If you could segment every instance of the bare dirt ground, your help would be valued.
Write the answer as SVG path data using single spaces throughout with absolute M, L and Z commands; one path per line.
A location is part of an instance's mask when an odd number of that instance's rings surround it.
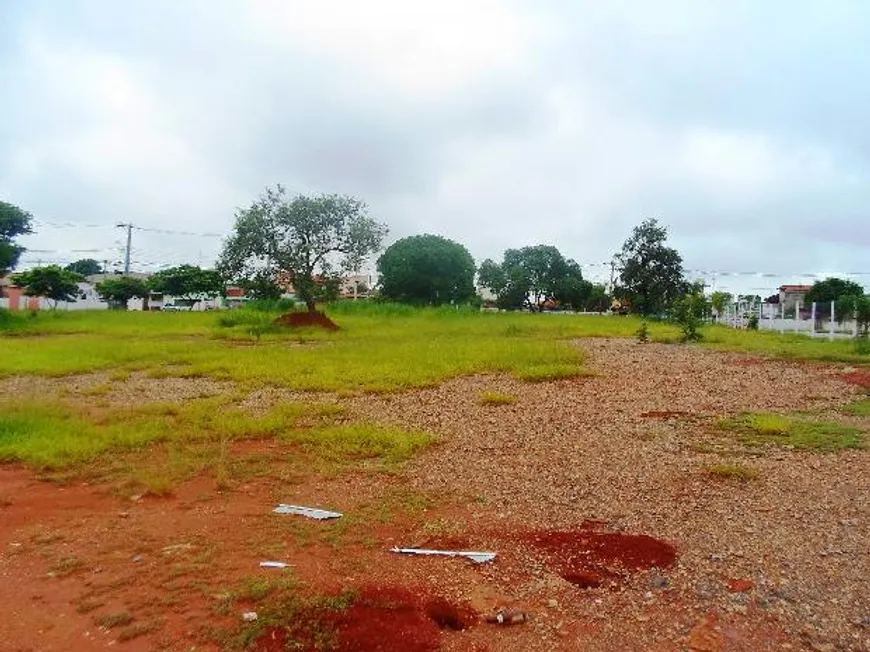
M 697 348 L 594 339 L 580 342 L 596 376 L 544 384 L 520 384 L 502 376 L 458 379 L 436 388 L 394 395 L 341 398 L 353 416 L 423 428 L 441 436 L 439 442 L 396 474 L 358 472 L 326 475 L 300 469 L 281 471 L 295 453 L 276 442 L 241 442 L 233 452 L 269 460 L 272 468 L 224 490 L 209 474 L 181 484 L 170 497 L 118 497 L 107 484 L 54 484 L 38 480 L 31 471 L 0 465 L 0 649 L 21 652 L 60 650 L 230 650 L 244 613 L 265 603 L 238 587 L 285 572 L 257 568 L 262 559 L 286 560 L 303 590 L 326 594 L 357 586 L 364 599 L 338 623 L 341 650 L 657 650 L 661 651 L 870 650 L 870 451 L 819 454 L 779 448 L 750 448 L 714 426 L 718 419 L 747 410 L 819 410 L 836 419 L 835 408 L 859 396 L 846 368 L 754 359 Z M 499 552 L 495 563 L 476 565 L 457 559 L 405 557 L 389 552 L 391 546 L 459 547 Z M 324 506 L 344 511 L 346 518 L 328 524 L 270 513 L 277 501 Z M 165 379 L 167 395 L 201 396 L 222 390 L 215 384 Z M 503 607 L 525 611 L 529 621 L 510 627 L 487 624 L 480 617 Z M 757 471 L 748 483 L 715 477 L 710 465 L 735 462 Z M 100 380 L 40 381 L 39 392 L 88 390 Z M 255 410 L 287 398 L 280 389 L 258 392 L 245 403 Z M 517 395 L 510 405 L 481 406 L 478 395 L 493 390 Z M 458 606 L 464 631 L 452 631 L 449 620 L 432 614 Z M 252 649 L 278 650 L 284 641 L 269 630 Z M 377 596 L 390 595 L 392 620 L 383 621 Z M 148 381 L 148 398 L 161 401 L 161 381 Z M 4 391 L 26 388 L 31 379 L 4 380 Z M 852 418 L 867 431 L 870 421 Z

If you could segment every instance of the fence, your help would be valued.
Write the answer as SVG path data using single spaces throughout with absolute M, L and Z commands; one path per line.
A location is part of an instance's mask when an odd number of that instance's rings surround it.
M 858 337 L 858 323 L 856 319 L 837 320 L 837 310 L 834 301 L 818 305 L 815 301 L 807 307 L 802 307 L 800 303 L 788 308 L 783 304 L 771 304 L 761 303 L 749 304 L 739 303 L 728 306 L 722 314 L 715 317 L 716 322 L 736 328 L 747 328 L 751 320 L 756 320 L 759 329 L 789 333 L 799 333 L 814 337 L 826 337 L 831 338 Z

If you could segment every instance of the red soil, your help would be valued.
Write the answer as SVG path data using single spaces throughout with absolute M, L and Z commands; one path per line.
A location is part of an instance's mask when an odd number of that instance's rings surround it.
M 564 579 L 583 588 L 596 588 L 608 581 L 615 581 L 630 573 L 655 568 L 670 568 L 676 561 L 676 549 L 667 543 L 646 535 L 637 535 L 614 532 L 601 532 L 585 529 L 576 531 L 539 531 L 526 536 L 529 542 L 542 551 Z
M 731 593 L 741 593 L 750 591 L 754 586 L 754 581 L 747 579 L 728 579 L 728 588 Z
M 333 331 L 337 330 L 340 328 L 322 312 L 307 312 L 289 312 L 276 319 L 275 323 L 279 325 L 297 328 L 310 327 L 318 327 Z
M 370 586 L 365 588 L 349 608 L 335 612 L 315 611 L 306 616 L 311 623 L 334 633 L 335 647 L 329 648 L 337 652 L 433 652 L 439 648 L 439 629 L 464 630 L 477 620 L 477 615 L 469 608 L 456 606 L 442 598 L 426 598 L 400 587 L 380 587 Z M 268 628 L 257 641 L 255 649 L 261 652 L 273 652 L 286 649 L 288 633 L 280 628 Z M 297 618 L 291 625 L 295 629 L 313 629 Z M 313 642 L 306 648 L 311 652 L 321 649 Z
M 870 372 L 866 371 L 855 371 L 843 375 L 842 377 L 845 381 L 870 390 Z

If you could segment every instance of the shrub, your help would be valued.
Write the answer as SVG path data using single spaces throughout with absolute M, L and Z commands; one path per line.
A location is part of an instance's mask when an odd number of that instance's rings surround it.
M 703 337 L 699 329 L 708 310 L 708 304 L 706 298 L 698 292 L 684 296 L 674 302 L 671 315 L 674 322 L 678 324 L 682 332 L 681 342 L 701 341 Z
M 649 330 L 647 322 L 643 321 L 638 329 L 635 333 L 638 341 L 642 343 L 647 343 L 649 340 Z

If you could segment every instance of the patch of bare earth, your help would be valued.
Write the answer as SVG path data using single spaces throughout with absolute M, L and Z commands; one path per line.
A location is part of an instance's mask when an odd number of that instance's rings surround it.
M 272 463 L 271 471 L 232 481 L 229 490 L 206 474 L 178 486 L 170 497 L 129 500 L 113 495 L 106 485 L 38 483 L 30 471 L 0 465 L 0 640 L 4 650 L 230 650 L 231 634 L 242 628 L 241 613 L 269 605 L 230 597 L 240 584 L 289 572 L 306 592 L 329 595 L 356 586 L 361 601 L 335 618 L 338 650 L 425 650 L 506 652 L 568 650 L 870 650 L 870 477 L 866 450 L 819 455 L 776 449 L 748 449 L 713 427 L 717 419 L 744 410 L 824 409 L 850 401 L 861 388 L 843 382 L 837 369 L 740 357 L 696 348 L 607 340 L 583 340 L 593 377 L 542 384 L 521 384 L 503 376 L 458 379 L 433 389 L 386 396 L 341 397 L 353 416 L 424 428 L 441 435 L 440 442 L 393 475 L 364 472 L 318 475 L 286 445 L 271 441 L 242 442 L 231 454 L 258 455 Z M 495 563 L 475 565 L 463 560 L 404 556 L 388 551 L 395 545 L 498 551 Z M 340 521 L 321 522 L 270 513 L 277 502 L 317 505 L 346 513 Z M 716 480 L 705 469 L 718 462 L 738 462 L 758 469 L 758 479 L 743 483 Z M 528 622 L 504 628 L 482 619 L 503 607 L 528 613 Z M 263 389 L 245 404 L 254 411 L 298 395 Z M 478 394 L 490 389 L 515 394 L 517 403 L 481 407 Z M 253 649 L 281 650 L 287 634 L 267 628 Z M 291 571 L 258 568 L 263 560 L 287 561 Z M 202 392 L 197 378 L 188 387 L 160 386 L 172 392 Z M 116 615 L 129 613 L 131 623 L 109 627 Z M 452 627 L 454 607 L 462 616 L 462 628 Z
M 477 499 L 468 519 L 471 530 L 496 532 L 485 543 L 500 548 L 500 533 L 526 528 L 566 529 L 594 518 L 614 530 L 646 534 L 675 544 L 679 554 L 676 567 L 658 576 L 638 575 L 617 590 L 589 594 L 563 583 L 551 570 L 518 553 L 508 553 L 512 572 L 492 571 L 493 588 L 534 604 L 553 598 L 568 608 L 558 631 L 571 630 L 563 649 L 616 649 L 637 634 L 639 650 L 658 643 L 688 644 L 691 630 L 712 611 L 722 649 L 778 649 L 777 644 L 735 634 L 734 628 L 764 629 L 771 622 L 785 631 L 790 645 L 812 644 L 822 649 L 870 650 L 870 452 L 850 450 L 824 455 L 778 449 L 748 449 L 713 427 L 717 419 L 747 410 L 795 410 L 844 404 L 856 398 L 860 389 L 845 383 L 838 368 L 768 360 L 749 365 L 745 358 L 699 348 L 638 343 L 627 340 L 594 339 L 581 342 L 596 377 L 542 384 L 520 384 L 503 377 L 463 378 L 430 390 L 356 400 L 353 409 L 365 415 L 391 415 L 396 421 L 442 433 L 444 443 L 412 462 L 407 473 L 416 487 L 454 491 Z M 719 462 L 736 462 L 758 468 L 759 479 L 745 484 L 714 480 L 703 469 Z M 481 391 L 493 389 L 517 395 L 520 400 L 508 406 L 484 407 L 477 403 Z M 729 580 L 748 580 L 746 591 L 729 590 Z

